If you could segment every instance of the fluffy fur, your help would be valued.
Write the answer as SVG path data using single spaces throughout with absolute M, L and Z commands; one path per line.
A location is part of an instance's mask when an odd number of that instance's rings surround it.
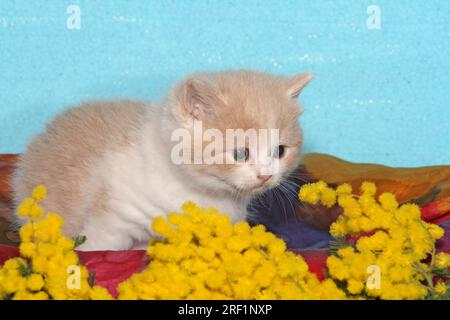
M 229 214 L 234 222 L 245 218 L 247 205 L 252 196 L 278 185 L 283 178 L 295 168 L 302 144 L 302 134 L 297 120 L 301 113 L 296 99 L 303 88 L 312 78 L 308 73 L 290 77 L 280 77 L 258 72 L 242 70 L 213 73 L 201 73 L 192 75 L 174 86 L 162 102 L 152 105 L 145 102 L 124 100 L 90 102 L 69 109 L 54 119 L 47 127 L 46 131 L 35 138 L 20 158 L 13 182 L 16 204 L 29 194 L 35 185 L 44 184 L 48 190 L 48 198 L 42 203 L 45 209 L 60 213 L 65 219 L 64 232 L 70 236 L 84 234 L 89 240 L 82 246 L 81 250 L 121 250 L 140 246 L 152 237 L 149 227 L 153 218 L 165 213 L 177 210 L 184 201 L 193 200 L 201 206 L 214 207 Z M 258 177 L 261 170 L 259 165 L 245 162 L 232 164 L 189 164 L 175 165 L 171 160 L 171 153 L 174 143 L 171 139 L 172 131 L 181 127 L 192 131 L 192 120 L 202 121 L 204 129 L 215 128 L 224 133 L 226 129 L 275 128 L 280 130 L 280 144 L 287 146 L 285 154 L 281 159 L 272 159 L 272 164 L 277 160 L 280 170 L 263 184 Z M 232 150 L 213 150 L 227 157 L 232 157 Z M 269 148 L 270 143 L 262 144 L 260 148 Z

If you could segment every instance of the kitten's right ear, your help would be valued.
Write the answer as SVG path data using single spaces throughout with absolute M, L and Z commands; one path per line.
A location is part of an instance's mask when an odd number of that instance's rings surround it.
M 288 78 L 287 81 L 287 93 L 289 97 L 296 99 L 300 94 L 304 87 L 313 79 L 313 75 L 310 73 L 302 73 Z
M 182 86 L 181 93 L 181 103 L 183 108 L 183 112 L 185 116 L 190 117 L 197 120 L 201 119 L 209 114 L 213 113 L 214 108 L 222 103 L 222 102 L 212 87 L 204 81 L 199 79 L 194 78 L 186 80 Z

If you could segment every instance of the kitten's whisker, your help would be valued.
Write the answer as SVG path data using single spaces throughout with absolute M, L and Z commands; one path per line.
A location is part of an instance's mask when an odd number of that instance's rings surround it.
M 285 205 L 283 199 L 283 195 L 281 194 L 279 189 L 274 189 L 274 195 L 275 195 L 277 200 L 279 203 L 282 210 L 284 216 L 286 220 L 284 221 L 288 221 L 287 220 L 288 215 L 287 214 Z
M 280 185 L 283 189 L 287 191 L 289 195 L 293 196 L 294 199 L 299 200 L 298 197 L 298 189 L 297 187 L 292 185 L 285 181 L 282 181 Z
M 293 187 L 298 191 L 303 184 L 301 185 L 291 180 L 284 180 L 286 181 L 282 181 Z
M 299 206 L 303 206 L 303 203 L 299 200 L 298 196 L 298 192 L 295 188 L 295 191 L 285 186 L 284 187 L 286 188 L 287 192 L 286 196 L 287 196 L 290 203 L 293 208 L 293 213 L 295 218 L 298 219 L 298 217 L 296 213 L 296 208 Z
M 311 178 L 311 174 L 307 173 L 303 173 L 294 171 L 295 172 L 288 173 L 287 176 L 295 178 Z
M 292 197 L 291 190 L 287 189 L 283 184 L 280 184 L 280 186 L 282 190 L 286 190 L 287 192 L 286 196 L 292 209 L 292 212 L 295 212 L 295 208 L 291 200 Z

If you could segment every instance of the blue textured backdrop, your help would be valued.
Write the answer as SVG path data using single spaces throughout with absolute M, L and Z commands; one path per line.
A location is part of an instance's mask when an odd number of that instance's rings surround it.
M 51 1 L 28 0 L 17 1 L 1 0 L 0 5 L 0 152 L 20 152 L 32 135 L 41 130 L 48 120 L 67 105 L 91 98 L 112 97 L 160 98 L 173 81 L 189 72 L 199 70 L 219 70 L 227 68 L 253 68 L 283 74 L 309 70 L 315 73 L 317 79 L 305 90 L 302 100 L 306 110 L 302 121 L 306 135 L 306 151 L 328 152 L 354 161 L 383 163 L 391 165 L 410 166 L 450 163 L 450 1 L 413 1 L 409 0 L 385 1 L 314 1 L 310 0 L 270 1 Z M 371 30 L 366 27 L 367 7 L 376 3 L 381 9 L 381 30 Z M 81 30 L 71 30 L 66 27 L 67 7 L 75 3 L 81 10 Z

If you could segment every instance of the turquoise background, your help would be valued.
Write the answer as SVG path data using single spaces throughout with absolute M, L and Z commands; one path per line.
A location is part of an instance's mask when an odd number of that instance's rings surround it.
M 306 137 L 305 151 L 327 152 L 357 162 L 376 162 L 400 166 L 413 166 L 450 163 L 450 0 L 346 1 L 342 0 L 240 1 L 87 1 L 16 1 L 0 0 L 0 152 L 20 152 L 32 136 L 43 129 L 45 123 L 66 106 L 92 98 L 129 97 L 159 99 L 173 82 L 189 72 L 201 70 L 220 70 L 228 68 L 252 68 L 283 74 L 312 70 L 316 77 L 301 98 L 306 110 L 302 121 Z M 70 30 L 66 28 L 67 6 L 77 3 L 81 10 L 81 30 Z M 366 27 L 367 7 L 376 3 L 381 9 L 381 30 L 370 30 Z

